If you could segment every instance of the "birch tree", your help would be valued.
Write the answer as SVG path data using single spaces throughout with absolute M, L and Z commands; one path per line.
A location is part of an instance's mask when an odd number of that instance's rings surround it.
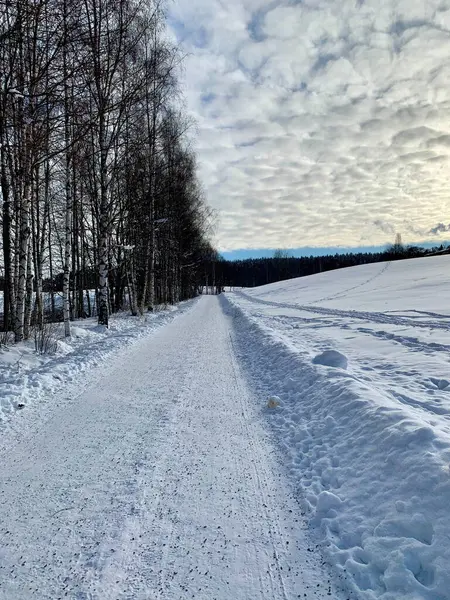
M 3 329 L 12 330 L 18 342 L 30 335 L 32 325 L 42 329 L 45 319 L 63 319 L 66 337 L 70 335 L 70 320 L 90 314 L 94 307 L 89 290 L 97 289 L 98 323 L 108 326 L 110 312 L 128 305 L 133 315 L 154 309 L 157 304 L 171 302 L 196 294 L 208 232 L 209 215 L 196 173 L 195 159 L 189 147 L 189 124 L 180 109 L 177 75 L 180 54 L 164 35 L 164 14 L 157 0 L 0 0 L 0 175 L 2 250 L 0 273 L 4 299 Z M 44 305 L 44 294 L 50 296 L 50 308 Z M 62 291 L 62 307 L 57 301 Z

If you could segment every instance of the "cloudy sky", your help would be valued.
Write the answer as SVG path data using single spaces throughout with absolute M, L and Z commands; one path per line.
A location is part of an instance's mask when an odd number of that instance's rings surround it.
M 170 26 L 187 55 L 183 76 L 187 106 L 197 120 L 196 141 L 201 177 L 209 204 L 220 211 L 216 242 L 220 250 L 315 246 L 371 246 L 393 241 L 398 231 L 406 242 L 449 239 L 450 202 L 450 0 L 174 0 L 170 5 Z

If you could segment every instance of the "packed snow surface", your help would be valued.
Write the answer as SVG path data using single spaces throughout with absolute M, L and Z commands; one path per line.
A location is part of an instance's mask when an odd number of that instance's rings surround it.
M 208 296 L 182 310 L 169 323 L 114 352 L 109 348 L 109 361 L 101 352 L 101 340 L 85 334 L 99 363 L 97 367 L 75 373 L 74 364 L 84 355 L 74 347 L 67 363 L 57 357 L 43 366 L 64 376 L 64 365 L 73 380 L 63 388 L 47 387 L 50 397 L 43 406 L 41 396 L 18 411 L 4 425 L 3 449 L 0 453 L 0 599 L 5 600 L 52 599 L 62 598 L 112 600 L 194 599 L 199 600 L 273 600 L 345 598 L 336 588 L 309 531 L 291 487 L 287 481 L 264 425 L 267 418 L 267 397 L 255 397 L 235 357 L 233 320 L 225 314 L 217 297 Z M 113 334 L 102 341 L 114 345 Z M 336 504 L 324 496 L 323 503 Z M 29 380 L 41 382 L 37 374 Z
M 266 414 L 284 457 L 286 470 L 296 489 L 311 528 L 334 569 L 341 574 L 356 597 L 365 600 L 449 600 L 450 594 L 450 257 L 444 256 L 354 267 L 227 294 L 223 305 L 235 322 L 237 356 L 259 392 L 267 397 L 277 394 L 281 403 Z

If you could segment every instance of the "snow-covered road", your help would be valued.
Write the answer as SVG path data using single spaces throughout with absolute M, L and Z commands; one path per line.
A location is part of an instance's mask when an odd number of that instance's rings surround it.
M 311 543 L 297 504 L 289 492 L 256 406 L 267 399 L 254 397 L 237 364 L 231 341 L 230 324 L 216 297 L 205 297 L 169 324 L 121 352 L 108 365 L 95 368 L 83 393 L 55 407 L 51 415 L 0 455 L 0 598 L 9 600 L 73 598 L 82 599 L 245 599 L 338 598 L 316 548 Z

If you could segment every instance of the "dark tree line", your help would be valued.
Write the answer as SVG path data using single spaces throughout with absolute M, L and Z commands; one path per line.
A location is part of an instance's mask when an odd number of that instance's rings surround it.
M 365 264 L 425 256 L 446 251 L 443 247 L 427 250 L 413 246 L 406 247 L 393 245 L 383 252 L 369 253 L 353 253 L 303 257 L 298 258 L 275 255 L 274 257 L 231 261 L 224 260 L 214 255 L 204 263 L 204 281 L 214 281 L 219 290 L 229 286 L 234 287 L 255 287 L 283 280 L 310 275 L 341 268 Z
M 50 295 L 51 310 L 55 316 L 55 292 L 61 288 L 63 299 L 62 309 L 66 335 L 70 335 L 70 320 L 92 314 L 91 288 L 95 288 L 98 323 L 108 325 L 109 314 L 128 304 L 135 316 L 161 303 L 174 303 L 196 294 L 203 277 L 204 255 L 212 251 L 207 238 L 211 219 L 197 178 L 195 157 L 190 149 L 186 133 L 189 124 L 179 107 L 176 72 L 181 57 L 164 34 L 164 13 L 158 0 L 0 0 L 0 177 L 2 241 L 0 267 L 1 286 L 3 290 L 3 330 L 13 332 L 17 342 L 30 336 L 30 325 L 43 326 L 46 313 L 45 299 Z

